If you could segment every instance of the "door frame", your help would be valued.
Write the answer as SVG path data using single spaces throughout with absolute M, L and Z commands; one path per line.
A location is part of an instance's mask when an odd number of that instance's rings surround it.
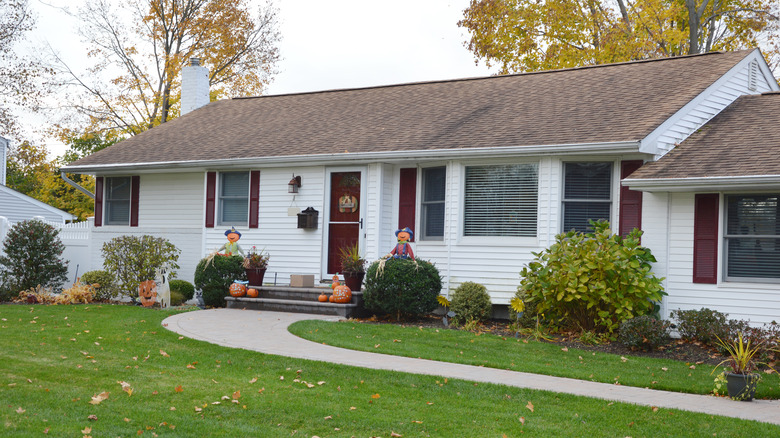
M 323 240 L 321 246 L 321 265 L 320 269 L 322 281 L 331 280 L 328 271 L 328 254 L 330 227 L 331 195 L 331 189 L 332 173 L 350 172 L 360 172 L 361 187 L 358 201 L 360 214 L 359 219 L 363 225 L 359 229 L 358 243 L 361 253 L 365 252 L 366 229 L 366 210 L 368 166 L 339 166 L 337 167 L 326 167 L 325 172 L 325 177 L 323 207 L 324 212 L 323 219 Z

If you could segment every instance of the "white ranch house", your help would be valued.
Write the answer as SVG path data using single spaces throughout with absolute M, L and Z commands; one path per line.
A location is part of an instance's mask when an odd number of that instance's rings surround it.
M 558 232 L 587 226 L 587 219 L 607 218 L 621 234 L 637 226 L 646 231 L 642 241 L 657 256 L 656 274 L 667 278 L 663 315 L 678 308 L 710 307 L 759 324 L 780 316 L 780 242 L 778 129 L 759 146 L 775 153 L 758 175 L 719 176 L 715 185 L 706 174 L 689 181 L 669 164 L 713 117 L 741 103 L 740 95 L 777 101 L 778 85 L 758 49 L 634 62 L 524 74 L 224 100 L 208 103 L 205 67 L 188 66 L 183 76 L 183 116 L 78 161 L 62 170 L 97 176 L 96 214 L 92 236 L 91 270 L 101 268 L 100 244 L 123 234 L 150 234 L 168 238 L 182 250 L 180 278 L 192 280 L 197 261 L 225 243 L 225 230 L 235 226 L 242 234 L 240 246 L 264 248 L 271 256 L 266 282 L 288 283 L 291 274 L 315 274 L 315 280 L 329 279 L 340 268 L 334 257 L 338 248 L 356 241 L 369 260 L 377 259 L 393 248 L 396 228 L 408 226 L 415 230 L 414 253 L 435 263 L 442 273 L 446 293 L 465 280 L 485 284 L 495 305 L 506 305 L 517 290 L 520 269 L 533 258 L 531 253 L 549 246 Z M 764 261 L 740 270 L 742 252 L 725 250 L 744 243 L 730 224 L 735 221 L 760 233 Z M 318 212 L 314 227 L 299 228 L 298 213 L 310 207 Z M 720 159 L 693 158 L 682 170 L 692 170 L 707 159 L 717 169 Z M 704 262 L 698 256 L 705 233 L 711 246 Z M 292 176 L 301 178 L 298 193 L 287 192 Z M 758 219 L 739 206 L 763 206 Z M 698 272 L 709 260 L 717 272 Z M 712 146 L 695 149 L 706 156 L 719 145 Z M 697 207 L 699 199 L 710 199 L 710 204 Z M 779 126 L 775 110 L 771 124 Z

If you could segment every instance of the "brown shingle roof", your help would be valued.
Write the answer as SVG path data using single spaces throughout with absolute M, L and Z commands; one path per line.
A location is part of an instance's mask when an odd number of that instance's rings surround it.
M 218 101 L 73 163 L 77 167 L 131 163 L 206 161 L 223 159 L 362 152 L 394 152 L 467 148 L 618 142 L 640 140 L 744 58 L 750 50 L 643 61 L 525 74 L 261 97 Z
M 700 178 L 711 177 L 726 177 L 780 175 L 780 91 L 758 95 L 742 96 L 705 125 L 658 161 L 646 164 L 631 175 L 630 179 Z

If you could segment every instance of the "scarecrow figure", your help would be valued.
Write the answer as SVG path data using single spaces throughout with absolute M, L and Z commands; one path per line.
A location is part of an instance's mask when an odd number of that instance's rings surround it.
M 409 242 L 413 237 L 413 232 L 408 226 L 402 229 L 396 230 L 395 234 L 397 238 L 397 244 L 387 256 L 388 258 L 392 256 L 395 259 L 410 259 L 415 260 L 412 248 Z
M 231 227 L 231 229 L 225 232 L 225 236 L 227 236 L 228 242 L 221 247 L 217 251 L 218 253 L 223 250 L 226 252 L 222 255 L 231 256 L 235 254 L 240 253 L 243 257 L 245 255 L 242 249 L 238 243 L 238 241 L 241 237 L 241 233 L 234 228 L 236 227 Z

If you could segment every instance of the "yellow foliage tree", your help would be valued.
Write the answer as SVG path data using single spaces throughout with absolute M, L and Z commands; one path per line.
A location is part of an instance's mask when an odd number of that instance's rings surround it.
M 489 66 L 498 66 L 501 74 L 574 67 L 649 58 L 701 53 L 716 50 L 731 50 L 761 46 L 770 62 L 778 56 L 778 3 L 771 0 L 477 0 L 472 0 L 458 25 L 468 30 L 471 36 L 468 47 L 475 55 L 477 62 L 483 61 Z

